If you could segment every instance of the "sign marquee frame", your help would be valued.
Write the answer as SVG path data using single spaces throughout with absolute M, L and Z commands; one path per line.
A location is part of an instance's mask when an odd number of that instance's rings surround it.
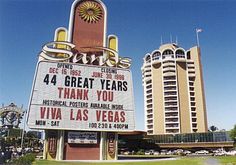
M 101 131 L 112 131 L 116 132 L 133 131 L 135 126 L 134 115 L 134 104 L 133 95 L 132 76 L 130 70 L 118 68 L 112 68 L 90 65 L 85 65 L 70 63 L 58 63 L 56 62 L 40 61 L 37 66 L 30 103 L 27 123 L 30 128 L 47 129 L 70 130 Z M 113 99 L 101 100 L 102 94 L 107 95 L 112 93 Z M 89 81 L 82 85 L 83 79 Z M 97 95 L 97 100 L 93 98 L 89 99 L 95 95 Z M 70 90 L 71 90 L 70 94 L 64 94 Z M 92 82 L 92 86 L 88 87 Z M 85 96 L 77 96 L 81 94 Z

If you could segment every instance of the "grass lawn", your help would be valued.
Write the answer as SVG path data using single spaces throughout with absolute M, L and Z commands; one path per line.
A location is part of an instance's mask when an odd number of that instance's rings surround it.
M 236 165 L 236 156 L 222 156 L 220 157 L 216 157 L 216 160 L 217 158 L 222 165 L 228 165 L 226 164 L 231 165 Z
M 54 161 L 40 160 L 35 162 L 34 165 L 199 165 L 203 164 L 204 159 L 200 158 L 182 158 L 178 160 L 175 160 L 161 161 L 153 162 L 149 161 L 143 162 L 118 162 L 110 163 L 112 162 L 104 163 L 105 162 L 99 163 L 94 163 L 76 162 L 62 162 Z

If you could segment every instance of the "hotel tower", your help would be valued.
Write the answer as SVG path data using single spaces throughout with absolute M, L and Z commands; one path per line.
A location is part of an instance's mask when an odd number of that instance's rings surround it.
M 148 135 L 169 134 L 187 133 L 202 132 L 206 132 L 208 127 L 207 122 L 206 108 L 204 91 L 203 76 L 202 70 L 200 49 L 197 46 L 186 50 L 175 44 L 163 44 L 159 49 L 145 55 L 143 65 L 141 69 L 142 70 L 142 74 L 144 93 L 145 127 Z

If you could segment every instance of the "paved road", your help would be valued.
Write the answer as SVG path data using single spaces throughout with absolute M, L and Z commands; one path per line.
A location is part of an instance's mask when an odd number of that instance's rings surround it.
M 213 158 L 209 157 L 211 158 L 208 158 L 205 160 L 204 165 L 220 165 L 220 164 L 217 159 Z

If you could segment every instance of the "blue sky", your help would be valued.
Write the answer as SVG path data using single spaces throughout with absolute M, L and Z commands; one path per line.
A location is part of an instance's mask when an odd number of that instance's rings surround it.
M 179 46 L 188 49 L 196 44 L 196 39 L 195 28 L 202 28 L 203 32 L 199 34 L 202 54 L 202 60 L 204 77 L 208 119 L 208 124 L 217 126 L 220 129 L 231 129 L 236 122 L 236 64 L 235 66 L 236 57 L 234 52 L 236 43 L 236 1 L 232 0 L 211 0 L 207 1 L 199 0 L 124 0 L 103 0 L 107 7 L 108 13 L 107 35 L 114 34 L 118 36 L 119 40 L 119 55 L 131 57 L 133 61 L 131 69 L 133 73 L 133 80 L 135 99 L 137 129 L 144 129 L 143 94 L 141 75 L 141 68 L 145 54 L 151 52 L 155 49 L 159 48 L 162 35 L 164 44 L 170 42 L 170 34 L 174 41 L 177 35 Z M 53 40 L 55 28 L 63 26 L 68 28 L 70 8 L 73 0 L 0 0 L 0 103 L 7 105 L 13 102 L 20 106 L 23 104 L 27 109 L 38 53 L 40 52 L 42 45 Z

